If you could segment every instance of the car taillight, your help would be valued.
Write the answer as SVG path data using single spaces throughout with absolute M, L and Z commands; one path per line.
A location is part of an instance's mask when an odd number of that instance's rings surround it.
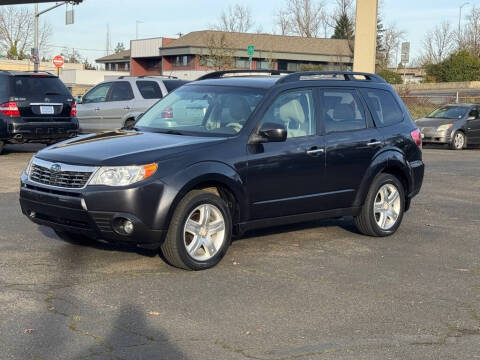
M 161 118 L 168 119 L 174 118 L 173 117 L 173 112 L 172 108 L 166 108 L 161 114 Z
M 20 113 L 16 102 L 7 102 L 0 105 L 0 112 L 7 116 L 15 117 L 16 116 L 20 116 Z
M 71 111 L 70 116 L 76 116 L 77 114 L 77 107 L 76 103 L 72 103 L 71 107 Z
M 422 149 L 422 144 L 421 133 L 419 129 L 416 129 L 411 132 L 411 136 L 417 146 L 421 149 Z

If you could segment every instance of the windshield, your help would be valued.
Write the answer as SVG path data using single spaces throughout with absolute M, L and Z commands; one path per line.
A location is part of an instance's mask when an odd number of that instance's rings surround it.
M 261 89 L 237 87 L 198 85 L 190 85 L 179 88 L 157 103 L 144 114 L 136 124 L 136 128 L 143 131 L 164 132 L 176 134 L 207 136 L 233 136 L 241 130 L 249 117 L 264 95 L 265 90 Z
M 436 110 L 426 117 L 429 118 L 435 118 L 456 119 L 460 119 L 464 117 L 467 113 L 469 109 L 468 107 L 454 106 L 446 106 Z

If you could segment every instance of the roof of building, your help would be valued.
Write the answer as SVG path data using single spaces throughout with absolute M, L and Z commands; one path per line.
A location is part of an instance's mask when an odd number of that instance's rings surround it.
M 121 52 L 106 56 L 96 59 L 96 62 L 103 63 L 101 62 L 106 62 L 125 61 L 129 61 L 130 59 L 131 52 L 130 50 L 126 50 Z
M 212 40 L 219 41 L 220 37 L 224 37 L 225 44 L 232 49 L 247 49 L 248 46 L 253 45 L 257 51 L 314 54 L 341 56 L 352 56 L 352 50 L 347 40 L 320 38 L 310 38 L 294 36 L 290 36 L 266 34 L 227 32 L 210 30 L 191 32 L 173 41 L 164 47 L 165 49 L 169 48 L 190 47 L 207 47 Z

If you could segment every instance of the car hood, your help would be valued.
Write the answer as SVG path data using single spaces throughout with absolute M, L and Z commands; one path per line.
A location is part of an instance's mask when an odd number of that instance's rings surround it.
M 157 162 L 169 157 L 177 155 L 183 152 L 195 150 L 207 146 L 211 146 L 225 140 L 225 138 L 201 137 L 187 136 L 145 132 L 123 131 L 110 131 L 82 136 L 53 145 L 44 149 L 37 153 L 36 157 L 49 161 L 78 165 L 101 166 L 114 166 L 147 164 L 153 162 Z
M 436 118 L 423 118 L 421 119 L 415 121 L 415 122 L 418 127 L 438 127 L 442 125 L 448 124 L 452 124 L 460 119 L 456 119 Z

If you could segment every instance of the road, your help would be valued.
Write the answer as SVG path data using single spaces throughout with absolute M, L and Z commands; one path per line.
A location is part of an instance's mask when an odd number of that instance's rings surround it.
M 254 232 L 234 242 L 224 260 L 215 269 L 199 272 L 188 272 L 169 267 L 156 253 L 136 251 L 93 242 L 69 243 L 60 240 L 50 229 L 33 224 L 21 215 L 18 203 L 18 176 L 32 155 L 22 147 L 10 148 L 0 159 L 2 166 L 0 194 L 0 359 L 281 359 L 480 359 L 480 150 L 456 152 L 439 149 L 425 149 L 424 154 L 427 170 L 423 191 L 414 201 L 396 235 L 382 239 L 365 237 L 356 233 L 351 218 L 315 222 Z

